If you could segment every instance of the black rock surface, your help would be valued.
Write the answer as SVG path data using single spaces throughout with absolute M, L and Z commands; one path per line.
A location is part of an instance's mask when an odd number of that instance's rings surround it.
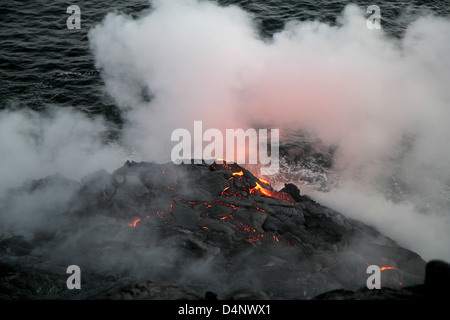
M 377 298 L 388 298 L 407 287 L 423 285 L 426 263 L 420 256 L 400 246 L 374 229 L 317 203 L 308 196 L 302 195 L 295 185 L 288 184 L 279 192 L 237 164 L 165 164 L 128 162 L 112 173 L 98 171 L 76 182 L 57 175 L 40 180 L 26 182 L 22 187 L 10 191 L 0 205 L 1 215 L 14 218 L 16 223 L 4 227 L 0 236 L 0 299 L 209 299 L 213 297 L 219 299 L 337 299 L 361 297 L 371 299 L 375 294 L 360 294 L 367 281 L 367 265 L 375 265 L 393 267 L 382 272 L 381 282 L 385 293 L 379 290 Z M 68 290 L 66 286 L 66 267 L 77 264 L 82 271 L 81 290 Z M 32 203 L 24 209 L 25 201 Z M 429 287 L 435 286 L 432 277 Z
M 366 287 L 362 287 L 355 291 L 343 290 L 341 289 L 335 290 L 321 294 L 314 298 L 316 300 L 418 300 L 439 301 L 443 300 L 447 301 L 450 297 L 449 285 L 450 279 L 450 264 L 443 261 L 433 260 L 427 263 L 426 268 L 425 282 L 423 284 L 408 286 L 401 288 L 388 288 L 374 289 L 370 290 Z

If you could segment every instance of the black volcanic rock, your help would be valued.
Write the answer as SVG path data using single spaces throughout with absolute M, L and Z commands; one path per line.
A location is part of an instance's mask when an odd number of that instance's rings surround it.
M 428 263 L 426 267 L 425 288 L 427 296 L 431 298 L 448 299 L 450 298 L 450 264 L 443 261 L 433 260 Z
M 284 192 L 290 194 L 296 202 L 298 202 L 302 201 L 302 197 L 301 197 L 299 188 L 295 185 L 291 183 L 287 184 L 286 183 L 284 188 L 280 190 L 280 192 Z
M 424 284 L 403 287 L 401 288 L 385 288 L 368 290 L 367 287 L 363 287 L 355 291 L 343 290 L 335 290 L 321 294 L 314 298 L 317 300 L 426 300 L 430 300 L 434 301 L 439 300 L 448 300 L 450 297 L 449 285 L 450 279 L 450 264 L 442 261 L 433 260 L 427 263 L 425 280 Z
M 117 284 L 115 288 L 104 294 L 96 297 L 96 299 L 103 300 L 198 300 L 203 299 L 199 295 L 185 287 L 169 284 L 171 283 L 157 283 L 150 281 L 141 281 L 137 282 L 128 282 Z
M 24 214 L 19 204 L 30 199 L 38 201 L 41 194 L 57 195 L 62 191 L 66 192 L 65 201 L 48 198 L 45 206 L 37 206 L 32 215 L 38 222 L 32 223 L 27 219 L 0 235 L 0 261 L 5 271 L 1 274 L 0 298 L 58 299 L 70 297 L 76 299 L 202 299 L 207 291 L 221 299 L 309 299 L 330 291 L 324 298 L 350 296 L 366 283 L 368 263 L 397 268 L 383 271 L 383 286 L 388 290 L 395 290 L 424 283 L 425 262 L 416 254 L 401 247 L 372 228 L 317 203 L 306 195 L 301 196 L 296 185 L 288 184 L 278 192 L 247 170 L 235 164 L 166 164 L 126 162 L 124 166 L 110 174 L 105 171 L 98 171 L 82 179 L 80 183 L 57 176 L 52 176 L 36 182 L 28 182 L 20 188 L 10 191 L 8 198 L 0 202 L 1 213 L 19 218 Z M 84 279 L 90 279 L 89 283 L 82 282 L 82 290 L 70 291 L 65 286 L 65 268 L 74 264 L 80 266 Z M 34 279 L 42 279 L 43 290 L 22 290 Z M 11 276 L 14 272 L 24 274 L 24 283 L 19 283 Z M 431 278 L 429 287 L 436 288 L 436 282 Z M 445 270 L 437 265 L 432 270 Z

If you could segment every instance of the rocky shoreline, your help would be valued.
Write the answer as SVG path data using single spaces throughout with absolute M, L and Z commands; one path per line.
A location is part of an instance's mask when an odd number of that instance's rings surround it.
M 273 190 L 269 183 L 236 164 L 171 164 L 127 162 L 111 174 L 103 170 L 84 177 L 79 183 L 57 175 L 24 183 L 22 187 L 11 190 L 0 206 L 2 215 L 13 217 L 25 225 L 4 226 L 0 238 L 0 299 L 254 299 L 419 299 L 445 294 L 434 279 L 440 277 L 442 283 L 448 282 L 448 263 L 435 261 L 427 264 L 419 255 L 400 246 L 374 229 L 317 203 L 292 184 L 288 184 L 280 191 Z M 367 290 L 367 265 L 386 266 L 381 275 L 382 290 Z M 68 290 L 66 286 L 66 267 L 75 264 L 82 270 L 81 290 Z M 34 201 L 45 200 L 45 205 L 22 207 L 30 198 Z M 20 221 L 20 214 L 25 211 L 30 215 Z

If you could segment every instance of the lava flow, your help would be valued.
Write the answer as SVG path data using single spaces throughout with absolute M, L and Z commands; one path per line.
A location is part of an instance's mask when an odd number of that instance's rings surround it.
M 380 271 L 389 270 L 398 270 L 398 268 L 389 266 L 381 266 L 380 269 Z M 370 266 L 370 264 L 366 262 L 365 264 Z
M 129 222 L 129 226 L 133 227 L 137 227 L 136 226 L 139 221 L 141 221 L 140 217 L 138 220 L 137 218 L 134 222 L 130 223 Z
M 381 272 L 382 271 L 387 270 L 397 270 L 397 268 L 393 267 L 385 266 L 384 266 L 380 267 Z
M 228 184 L 217 196 L 220 198 L 210 201 L 192 201 L 184 200 L 180 194 L 176 194 L 178 185 L 178 181 L 171 185 L 166 185 L 165 189 L 169 191 L 173 198 L 168 208 L 156 210 L 156 215 L 163 219 L 163 223 L 167 226 L 170 221 L 176 221 L 176 217 L 172 214 L 174 206 L 184 204 L 193 207 L 201 213 L 200 217 L 207 217 L 220 220 L 228 223 L 238 230 L 249 242 L 254 242 L 260 240 L 268 235 L 264 230 L 259 227 L 250 225 L 241 221 L 236 215 L 240 205 L 227 203 L 230 197 L 234 203 L 236 197 L 241 198 L 251 194 L 255 194 L 270 198 L 279 199 L 294 205 L 294 201 L 290 195 L 284 192 L 280 192 L 269 190 L 272 189 L 269 182 L 265 180 L 257 178 L 236 164 L 223 162 L 223 164 L 214 163 L 210 167 L 212 171 L 229 171 L 231 173 L 228 179 Z M 140 218 L 128 223 L 130 227 L 135 228 L 142 219 Z M 263 214 L 267 214 L 267 211 L 261 208 L 255 202 L 254 207 Z M 270 239 L 277 243 L 281 243 L 279 239 L 276 235 L 271 235 Z M 162 173 L 163 179 L 169 184 L 167 172 L 163 170 Z M 204 230 L 211 231 L 206 225 L 199 226 Z M 217 206 L 223 206 L 216 209 L 209 209 Z M 226 209 L 226 207 L 231 207 L 231 211 Z M 249 185 L 257 185 L 254 187 L 249 187 Z M 164 212 L 168 212 L 167 216 Z
M 252 194 L 258 191 L 264 195 L 268 197 L 271 197 L 279 199 L 289 203 L 294 204 L 294 203 L 289 195 L 283 192 L 270 191 L 270 190 L 263 188 L 257 181 L 256 183 L 256 187 L 250 189 L 250 194 Z

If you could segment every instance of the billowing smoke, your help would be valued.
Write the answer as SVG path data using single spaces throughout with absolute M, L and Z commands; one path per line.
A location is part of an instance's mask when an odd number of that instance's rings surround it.
M 346 185 L 334 193 L 319 195 L 325 203 L 373 224 L 404 245 L 423 254 L 425 258 L 450 258 L 444 244 L 449 242 L 448 194 L 450 171 L 450 150 L 447 145 L 450 140 L 448 74 L 450 69 L 449 42 L 450 21 L 427 14 L 412 21 L 401 39 L 393 39 L 382 30 L 367 29 L 365 12 L 354 5 L 348 5 L 338 18 L 336 27 L 315 21 L 290 22 L 270 39 L 262 39 L 251 15 L 234 6 L 221 7 L 212 2 L 198 1 L 154 1 L 152 11 L 146 16 L 136 19 L 115 13 L 108 14 L 103 22 L 90 32 L 90 41 L 98 66 L 103 72 L 107 90 L 126 112 L 129 126 L 125 130 L 123 139 L 147 158 L 168 160 L 170 152 L 170 133 L 177 128 L 192 129 L 193 121 L 202 119 L 207 126 L 221 129 L 262 126 L 309 131 L 325 144 L 338 146 L 335 167 L 347 181 L 357 182 L 352 188 Z M 385 196 L 388 182 L 401 184 L 405 194 L 398 205 Z M 362 203 L 354 213 L 356 201 Z
M 0 194 L 30 178 L 34 179 L 57 173 L 75 179 L 99 169 L 114 170 L 130 157 L 140 160 L 169 161 L 173 144 L 170 139 L 173 130 L 180 128 L 192 129 L 195 120 L 202 120 L 205 128 L 239 128 L 260 127 L 307 131 L 327 145 L 337 146 L 334 168 L 343 178 L 343 184 L 331 192 L 313 194 L 323 203 L 347 215 L 369 223 L 404 246 L 419 253 L 426 259 L 439 258 L 449 260 L 450 224 L 449 218 L 450 152 L 448 145 L 450 138 L 450 93 L 448 89 L 450 65 L 450 20 L 429 15 L 420 16 L 410 23 L 402 39 L 391 38 L 382 30 L 369 30 L 366 25 L 367 14 L 355 5 L 349 5 L 339 16 L 335 27 L 315 21 L 290 22 L 270 39 L 262 38 L 252 15 L 235 6 L 222 7 L 212 2 L 192 0 L 152 1 L 152 10 L 145 16 L 135 18 L 117 13 L 108 13 L 103 22 L 90 31 L 89 40 L 98 68 L 102 71 L 106 90 L 122 110 L 125 123 L 118 143 L 104 143 L 109 124 L 99 119 L 89 119 L 72 110 L 49 111 L 50 115 L 2 111 L 0 119 L 1 177 Z M 28 213 L 24 218 L 2 216 L 3 222 L 26 222 L 27 228 L 45 224 L 51 217 L 35 217 L 37 202 L 43 199 L 60 207 L 60 201 L 70 201 L 70 196 L 56 197 L 52 193 L 17 203 L 19 211 Z M 396 182 L 402 192 L 395 200 L 387 195 L 386 188 Z
M 111 125 L 99 118 L 89 118 L 83 114 L 74 110 L 54 107 L 48 107 L 44 114 L 29 110 L 16 111 L 1 110 L 0 115 L 0 149 L 2 150 L 0 160 L 0 195 L 4 194 L 8 188 L 19 187 L 26 179 L 37 179 L 56 174 L 60 174 L 71 179 L 79 179 L 95 170 L 103 169 L 112 170 L 123 164 L 126 153 L 115 141 L 108 141 L 107 135 Z

